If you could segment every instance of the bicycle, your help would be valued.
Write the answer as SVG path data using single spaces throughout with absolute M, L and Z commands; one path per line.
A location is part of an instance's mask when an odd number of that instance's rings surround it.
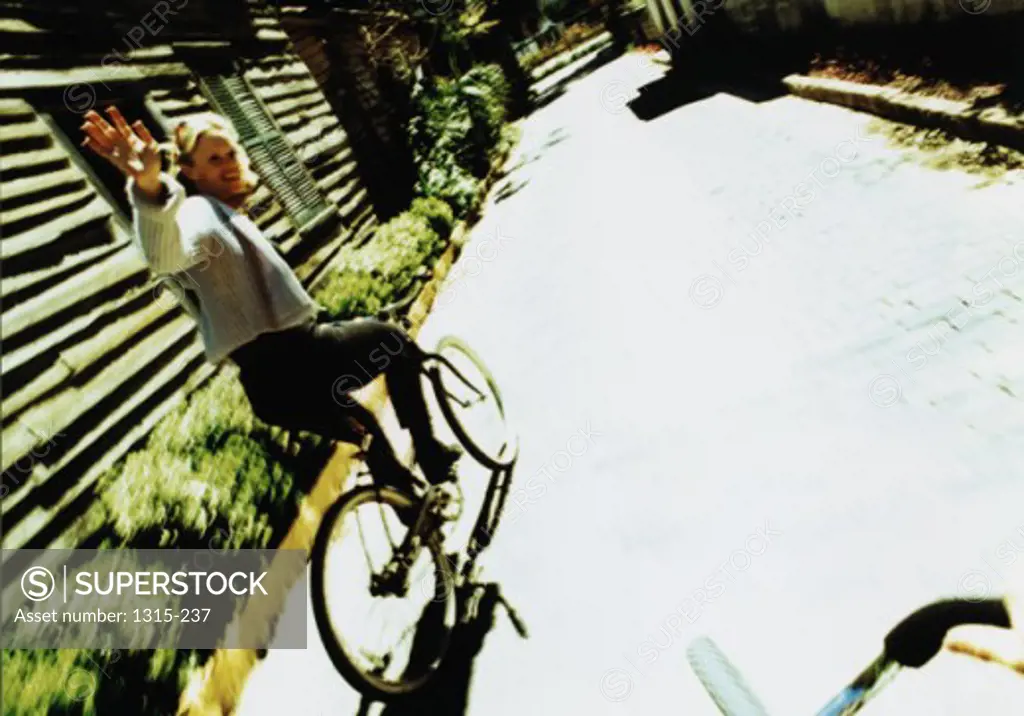
M 342 494 L 326 512 L 314 540 L 311 558 L 311 597 L 316 624 L 329 657 L 345 680 L 366 698 L 386 702 L 421 689 L 437 671 L 444 658 L 456 617 L 456 593 L 464 588 L 478 588 L 476 558 L 489 545 L 500 519 L 519 450 L 518 435 L 508 428 L 503 400 L 494 376 L 480 358 L 462 339 L 445 335 L 425 358 L 422 369 L 433 387 L 433 395 L 448 427 L 468 454 L 491 473 L 481 508 L 471 531 L 465 554 L 446 555 L 444 529 L 462 516 L 464 494 L 458 482 L 429 486 L 421 497 L 392 486 L 376 484 L 368 468 L 357 476 L 357 485 Z M 397 663 L 398 644 L 386 653 L 376 654 L 355 644 L 350 635 L 361 624 L 341 623 L 341 617 L 331 612 L 332 558 L 338 558 L 340 544 L 357 534 L 370 575 L 365 591 L 373 598 L 421 598 L 427 601 L 417 622 L 399 634 L 400 642 L 413 635 L 406 666 Z M 401 316 L 431 279 L 431 272 L 422 270 L 402 299 L 376 312 L 376 319 L 405 323 Z M 496 595 L 521 637 L 528 636 L 526 626 L 499 591 Z M 360 512 L 370 513 L 384 528 L 372 539 Z M 369 547 L 390 551 L 377 570 Z M 414 568 L 427 562 L 427 575 L 414 582 L 411 577 Z M 346 582 L 355 572 L 344 563 L 339 570 Z M 356 457 L 364 459 L 370 440 L 364 438 Z M 463 556 L 465 560 L 460 569 L 454 562 Z M 497 585 L 488 585 L 492 597 Z M 353 516 L 356 530 L 349 529 Z
M 849 716 L 859 711 L 891 682 L 903 668 L 919 668 L 927 663 L 940 651 L 947 632 L 954 627 L 965 624 L 981 624 L 1010 628 L 1010 617 L 1003 601 L 998 599 L 974 601 L 963 599 L 948 599 L 934 602 L 918 609 L 899 622 L 886 636 L 882 653 L 818 712 L 816 716 Z M 768 712 L 745 682 L 741 674 L 710 637 L 702 636 L 691 642 L 687 656 L 692 668 L 724 716 L 767 716 Z

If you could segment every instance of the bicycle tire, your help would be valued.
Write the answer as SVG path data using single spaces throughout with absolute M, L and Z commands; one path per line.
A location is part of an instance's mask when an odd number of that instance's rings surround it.
M 354 689 L 368 698 L 384 702 L 413 693 L 424 686 L 436 672 L 446 655 L 451 636 L 450 627 L 445 633 L 437 649 L 437 655 L 423 674 L 415 679 L 395 681 L 384 680 L 366 673 L 352 661 L 338 637 L 329 613 L 325 579 L 326 562 L 334 526 L 348 512 L 363 503 L 372 501 L 383 502 L 397 508 L 406 508 L 416 504 L 411 496 L 394 488 L 365 486 L 353 490 L 341 496 L 326 512 L 316 534 L 311 555 L 311 600 L 317 628 L 324 646 L 335 668 Z M 425 545 L 433 561 L 436 584 L 442 585 L 445 607 L 446 621 L 454 625 L 456 610 L 454 587 L 456 577 L 435 533 Z
M 501 417 L 504 433 L 504 445 L 498 449 L 496 456 L 489 454 L 488 450 L 480 446 L 458 418 L 449 400 L 439 368 L 431 368 L 430 374 L 435 394 L 441 411 L 453 432 L 472 457 L 485 466 L 495 470 L 506 470 L 514 463 L 518 456 L 518 441 L 513 438 L 508 427 L 504 405 L 500 390 L 493 375 L 479 356 L 460 338 L 448 335 L 441 338 L 435 350 L 435 355 L 440 356 L 447 347 L 463 354 L 482 375 L 486 383 L 486 388 L 494 402 Z
M 729 660 L 713 640 L 705 636 L 693 640 L 687 649 L 687 658 L 695 673 L 720 711 L 725 716 L 768 716 L 768 712 L 749 687 L 738 670 Z

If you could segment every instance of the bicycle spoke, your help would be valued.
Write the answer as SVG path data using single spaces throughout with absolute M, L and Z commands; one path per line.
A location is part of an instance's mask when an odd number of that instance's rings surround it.
M 439 359 L 469 388 L 481 398 L 485 398 L 485 394 L 464 376 L 454 365 L 451 361 L 443 356 L 438 356 Z
M 360 535 L 360 540 L 371 576 L 375 573 L 373 562 L 366 545 L 365 537 L 358 510 L 355 510 L 355 517 L 357 524 L 357 528 Z
M 476 403 L 480 403 L 486 400 L 486 396 L 479 394 L 476 398 L 472 398 L 468 400 L 464 400 L 454 394 L 445 388 L 445 394 L 453 401 L 463 408 L 466 408 Z
M 379 500 L 377 503 L 383 525 L 388 542 L 391 548 L 392 554 L 395 550 L 395 543 L 392 538 L 387 519 L 383 509 L 383 505 Z

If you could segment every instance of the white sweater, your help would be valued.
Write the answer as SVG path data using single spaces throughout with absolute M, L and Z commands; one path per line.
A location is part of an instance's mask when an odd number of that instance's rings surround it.
M 129 179 L 127 190 L 132 207 L 137 244 L 154 274 L 158 275 L 198 323 L 207 359 L 214 364 L 220 362 L 233 351 L 263 333 L 281 330 L 301 323 L 316 315 L 319 307 L 305 290 L 289 266 L 251 220 L 216 199 L 205 195 L 186 197 L 181 183 L 163 174 L 166 202 L 161 205 L 150 200 Z M 270 299 L 269 306 L 259 287 L 255 270 L 262 274 Z M 247 241 L 255 262 L 247 261 L 241 241 Z M 223 220 L 215 209 L 216 204 L 223 210 L 234 228 Z

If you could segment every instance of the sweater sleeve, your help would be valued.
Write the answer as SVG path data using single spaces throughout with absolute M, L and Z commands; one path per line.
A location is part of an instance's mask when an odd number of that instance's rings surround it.
M 154 274 L 172 274 L 189 268 L 199 261 L 201 256 L 193 236 L 182 230 L 180 211 L 185 201 L 185 190 L 179 182 L 166 174 L 160 178 L 164 188 L 160 202 L 155 202 L 147 197 L 130 178 L 126 189 L 133 211 L 133 222 L 137 243 Z

